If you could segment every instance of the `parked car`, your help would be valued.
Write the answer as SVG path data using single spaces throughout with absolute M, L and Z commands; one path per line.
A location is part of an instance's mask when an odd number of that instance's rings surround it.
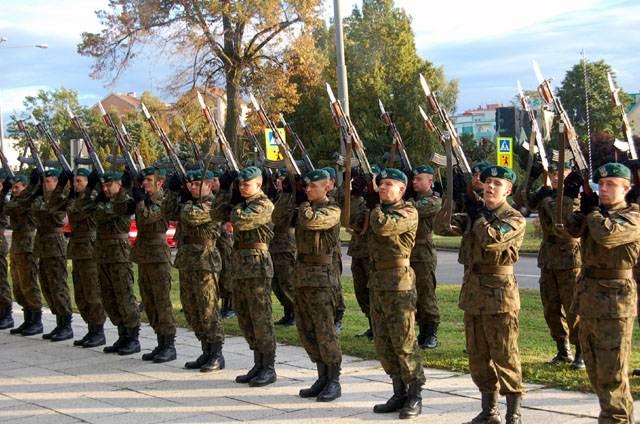
M 167 243 L 170 248 L 175 248 L 177 243 L 177 242 L 174 238 L 176 230 L 176 223 L 173 221 L 169 221 L 169 227 L 166 232 L 167 240 L 166 238 Z M 135 242 L 137 235 L 138 231 L 136 222 L 134 218 L 131 219 L 129 234 L 129 241 L 132 246 Z M 63 229 L 66 237 L 69 237 L 71 232 L 71 226 L 68 221 L 68 217 L 65 216 Z

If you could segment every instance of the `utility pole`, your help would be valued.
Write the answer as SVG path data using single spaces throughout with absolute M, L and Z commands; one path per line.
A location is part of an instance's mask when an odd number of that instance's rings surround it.
M 334 0 L 334 21 L 336 45 L 337 64 L 336 71 L 338 87 L 338 97 L 346 114 L 349 115 L 348 89 L 346 64 L 345 63 L 344 46 L 343 25 L 341 7 L 341 0 Z

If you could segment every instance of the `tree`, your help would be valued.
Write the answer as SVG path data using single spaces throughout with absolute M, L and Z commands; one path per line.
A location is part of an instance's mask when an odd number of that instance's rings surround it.
M 176 91 L 200 85 L 207 87 L 224 80 L 227 99 L 225 134 L 235 147 L 242 87 L 251 87 L 261 92 L 263 98 L 272 98 L 280 110 L 288 111 L 298 102 L 299 92 L 295 78 L 312 79 L 320 76 L 315 69 L 316 52 L 310 32 L 319 21 L 320 0 L 266 0 L 258 1 L 202 0 L 187 1 L 177 0 L 110 0 L 109 10 L 99 10 L 97 14 L 105 28 L 99 33 L 83 33 L 78 53 L 95 58 L 92 76 L 100 78 L 108 74 L 115 80 L 145 46 L 159 46 L 185 58 L 188 65 L 176 72 L 171 88 Z

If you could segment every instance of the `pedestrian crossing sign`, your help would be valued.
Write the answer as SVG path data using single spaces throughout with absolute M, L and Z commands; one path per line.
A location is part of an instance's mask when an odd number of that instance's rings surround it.
M 276 161 L 283 160 L 283 156 L 280 151 L 277 142 L 274 138 L 272 129 L 267 128 L 264 130 L 265 136 L 265 146 L 266 156 L 268 160 Z M 278 128 L 278 131 L 282 140 L 286 141 L 286 133 L 284 128 Z
M 497 165 L 512 168 L 513 166 L 513 154 L 512 150 L 513 146 L 513 138 L 509 137 L 498 137 L 496 141 L 497 159 Z

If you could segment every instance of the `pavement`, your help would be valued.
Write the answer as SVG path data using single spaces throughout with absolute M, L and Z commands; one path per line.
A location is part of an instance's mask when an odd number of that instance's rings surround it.
M 348 356 L 343 357 L 342 398 L 330 403 L 321 403 L 297 397 L 299 389 L 307 387 L 314 381 L 315 369 L 302 348 L 278 344 L 276 368 L 279 381 L 260 389 L 234 383 L 235 376 L 244 373 L 252 364 L 252 354 L 242 337 L 227 337 L 224 347 L 226 370 L 207 374 L 182 369 L 184 362 L 199 355 L 199 344 L 192 333 L 180 328 L 177 335 L 178 360 L 163 364 L 151 364 L 140 360 L 140 354 L 128 356 L 102 354 L 102 348 L 86 349 L 72 346 L 71 340 L 55 343 L 42 340 L 40 336 L 26 337 L 9 335 L 8 331 L 0 331 L 0 423 L 135 423 L 223 423 L 243 421 L 270 423 L 326 423 L 386 422 L 399 421 L 396 414 L 372 414 L 373 404 L 386 401 L 392 391 L 390 381 L 377 362 Z M 434 369 L 425 369 L 427 380 L 423 392 L 423 414 L 412 423 L 462 423 L 470 420 L 480 410 L 479 394 L 469 375 Z M 556 424 L 594 423 L 599 410 L 597 400 L 594 394 L 565 391 L 529 384 L 523 403 L 524 423 Z M 149 351 L 155 344 L 155 335 L 147 324 L 141 330 L 142 351 Z M 74 331 L 78 337 L 87 330 L 77 313 L 74 317 Z M 46 331 L 54 326 L 56 319 L 46 310 L 43 318 Z M 117 336 L 114 326 L 106 325 L 107 341 L 112 343 Z M 636 410 L 640 410 L 640 404 L 636 401 Z

